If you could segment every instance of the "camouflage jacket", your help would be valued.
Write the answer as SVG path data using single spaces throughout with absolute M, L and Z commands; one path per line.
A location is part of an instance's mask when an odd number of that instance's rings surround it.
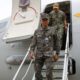
M 58 13 L 54 12 L 56 11 L 51 11 L 49 15 L 50 17 L 50 22 L 51 26 L 58 28 L 57 27 L 59 28 L 64 27 L 64 21 L 66 18 L 65 13 L 62 11 L 60 9 Z
M 53 48 L 54 48 L 53 45 L 53 34 L 51 30 L 51 28 L 46 28 L 48 29 L 39 28 L 41 29 L 36 30 L 33 37 L 31 46 L 31 50 L 36 52 L 36 56 L 38 57 L 42 57 L 43 55 L 46 56 L 52 56 Z

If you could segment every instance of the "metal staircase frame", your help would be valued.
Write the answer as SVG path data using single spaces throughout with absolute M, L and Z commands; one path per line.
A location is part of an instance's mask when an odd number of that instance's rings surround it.
M 66 42 L 65 55 L 64 62 L 63 73 L 62 80 L 68 80 L 68 64 L 69 52 L 69 22 L 68 24 L 67 33 Z
M 68 80 L 68 64 L 69 50 L 69 23 L 68 25 L 67 32 L 66 43 L 65 54 L 64 58 L 63 69 L 62 80 Z M 19 73 L 28 55 L 30 50 L 30 46 L 24 58 L 17 71 L 12 80 L 16 80 Z M 29 70 L 30 70 L 31 65 L 33 61 L 32 59 L 27 69 L 25 74 L 22 78 L 21 80 L 24 80 L 27 75 Z M 32 79 L 33 80 L 35 79 L 35 72 Z
M 30 47 L 29 47 L 27 52 L 24 58 L 17 71 L 12 80 L 16 80 L 19 73 L 22 67 L 23 66 L 26 59 L 29 53 L 30 49 Z M 27 75 L 31 65 L 33 61 L 32 59 L 27 69 L 25 74 L 22 78 L 22 80 L 24 80 L 25 76 Z

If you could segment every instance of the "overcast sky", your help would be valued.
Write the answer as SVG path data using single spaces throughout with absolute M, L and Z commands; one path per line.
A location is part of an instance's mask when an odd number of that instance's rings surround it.
M 10 16 L 12 7 L 12 0 L 0 0 L 0 20 L 6 18 Z

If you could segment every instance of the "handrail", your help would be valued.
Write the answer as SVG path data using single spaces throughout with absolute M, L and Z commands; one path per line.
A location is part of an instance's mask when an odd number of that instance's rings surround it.
M 33 59 L 32 59 L 28 67 L 28 69 L 27 69 L 25 74 L 22 78 L 22 80 L 24 80 L 27 75 L 30 68 L 33 61 Z
M 69 25 L 68 23 L 67 33 L 66 42 L 65 55 L 64 62 L 63 73 L 62 80 L 68 80 L 67 74 L 68 74 L 67 70 L 68 72 L 68 58 L 69 46 Z
M 17 71 L 14 77 L 13 76 L 13 80 L 16 80 L 17 77 L 25 61 L 29 53 L 30 49 L 30 47 L 29 47 L 27 52 L 24 58 Z
M 66 40 L 66 44 L 65 53 L 67 53 L 68 55 L 69 45 L 69 26 L 70 24 L 68 22 L 67 34 Z
M 33 80 L 35 80 L 35 74 L 34 72 L 32 79 Z

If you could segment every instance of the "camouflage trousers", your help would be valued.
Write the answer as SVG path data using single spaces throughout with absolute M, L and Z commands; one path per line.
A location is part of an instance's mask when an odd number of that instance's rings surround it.
M 53 80 L 52 77 L 53 79 L 52 72 L 52 67 L 53 69 L 52 63 L 52 59 L 49 57 L 40 57 L 42 58 L 35 59 L 34 67 L 35 71 L 35 80 L 43 80 L 43 77 L 41 73 L 42 68 L 45 63 L 46 69 L 46 74 L 47 80 Z
M 55 44 L 54 48 L 56 51 L 56 53 L 60 53 L 60 52 L 62 45 L 62 41 L 63 33 L 64 29 L 62 28 L 58 28 L 60 29 L 52 29 L 55 30 L 54 33 L 53 37 L 54 35 L 54 46 Z

